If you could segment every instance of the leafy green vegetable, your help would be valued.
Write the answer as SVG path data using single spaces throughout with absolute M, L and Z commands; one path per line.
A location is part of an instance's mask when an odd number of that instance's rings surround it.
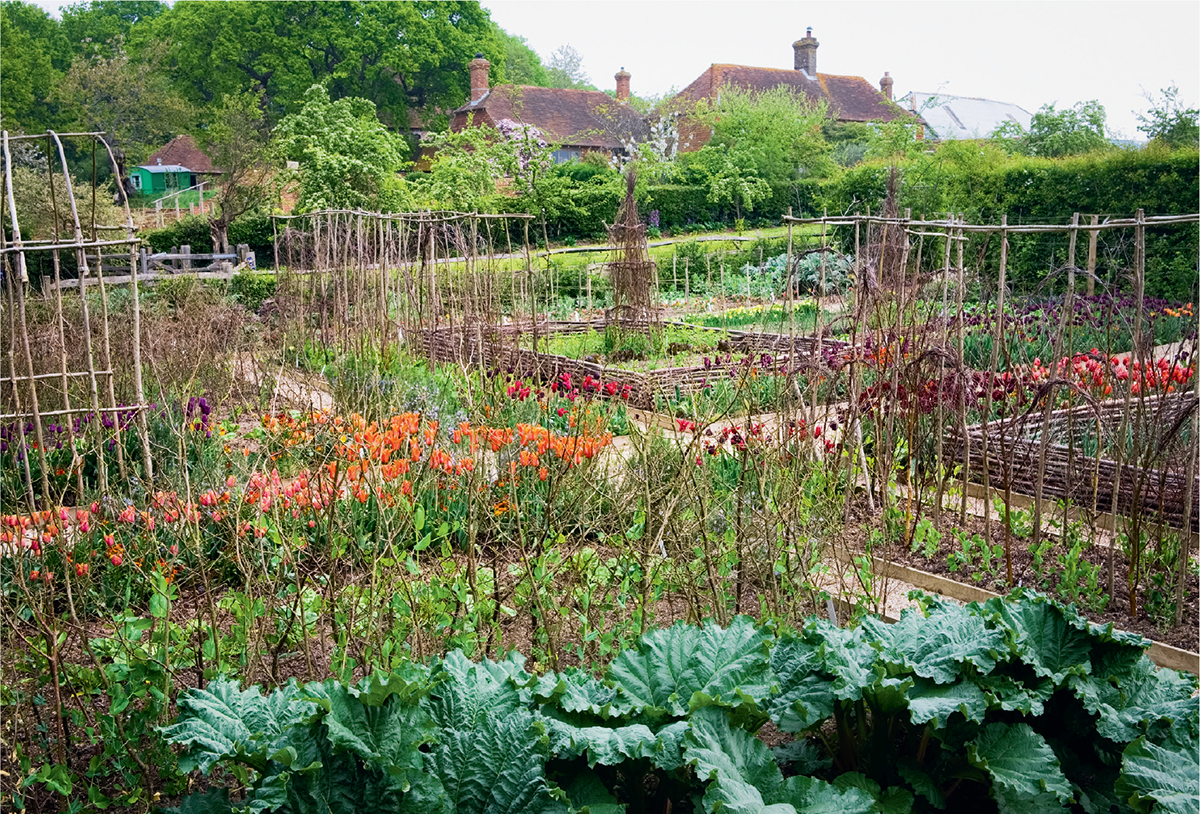
M 763 814 L 952 810 L 990 796 L 1000 812 L 1107 811 L 1115 807 L 1195 814 L 1200 766 L 1200 719 L 1195 677 L 1155 668 L 1143 654 L 1144 639 L 1083 621 L 1074 610 L 1032 593 L 963 606 L 927 597 L 924 612 L 908 611 L 895 626 L 870 619 L 848 630 L 817 619 L 781 637 L 741 616 L 726 629 L 714 624 L 653 630 L 616 658 L 603 678 L 575 669 L 532 676 L 519 655 L 474 663 L 457 650 L 429 663 L 371 675 L 357 683 L 287 684 L 266 695 L 222 678 L 179 698 L 180 720 L 159 730 L 167 742 L 186 748 L 180 765 L 206 773 L 221 763 L 239 783 L 240 800 L 215 790 L 185 798 L 181 811 L 340 814 L 368 810 L 478 814 L 537 812 L 615 814 L 665 806 Z M 768 717 L 783 732 L 801 736 L 773 750 L 755 736 Z

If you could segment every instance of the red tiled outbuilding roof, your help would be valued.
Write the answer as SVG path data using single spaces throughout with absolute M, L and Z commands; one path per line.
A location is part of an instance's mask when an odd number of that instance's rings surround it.
M 182 166 L 196 173 L 218 173 L 222 171 L 213 167 L 211 159 L 197 147 L 191 136 L 185 135 L 180 135 L 171 140 L 168 144 L 156 151 L 143 164 L 152 166 L 157 164 Z

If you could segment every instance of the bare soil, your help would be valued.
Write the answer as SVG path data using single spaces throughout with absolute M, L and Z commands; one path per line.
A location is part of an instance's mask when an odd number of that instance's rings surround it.
M 1192 652 L 1200 651 L 1200 579 L 1194 557 L 1185 581 L 1182 622 L 1174 625 L 1174 609 L 1153 602 L 1153 584 L 1144 574 L 1138 587 L 1136 616 L 1129 613 L 1128 563 L 1123 551 L 1117 547 L 1112 556 L 1114 592 L 1104 608 L 1100 610 L 1100 597 L 1086 592 L 1076 604 L 1080 612 L 1094 623 L 1107 624 Z M 902 565 L 1002 594 L 1008 591 L 1007 562 L 993 560 L 992 571 L 960 567 L 954 572 L 949 567 L 950 555 L 960 549 L 954 528 L 986 538 L 991 546 L 1005 546 L 1005 526 L 993 518 L 989 535 L 985 536 L 985 524 L 982 518 L 968 515 L 965 523 L 959 524 L 956 512 L 943 512 L 941 519 L 934 524 L 943 536 L 933 557 L 926 558 L 923 546 L 914 551 L 908 546 L 896 543 L 873 547 L 871 554 Z M 1031 539 L 1013 536 L 1007 549 L 1012 558 L 1012 585 L 1039 590 L 1065 602 L 1069 601 L 1062 591 L 1059 558 L 1069 556 L 1066 547 L 1058 539 L 1044 556 L 1042 580 L 1036 574 Z M 858 519 L 846 528 L 852 550 L 863 551 L 874 530 L 884 530 L 881 516 L 867 517 L 865 507 L 860 507 Z M 1080 558 L 1099 568 L 1099 592 L 1107 596 L 1109 551 L 1108 545 L 1094 544 L 1084 550 Z

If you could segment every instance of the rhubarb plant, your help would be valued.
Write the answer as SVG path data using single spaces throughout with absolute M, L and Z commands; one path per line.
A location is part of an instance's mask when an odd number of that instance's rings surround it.
M 1087 622 L 1072 609 L 1032 593 L 962 607 L 929 596 L 892 626 L 871 618 L 848 630 L 816 618 L 787 633 L 738 617 L 728 627 L 679 625 L 646 633 L 599 676 L 576 669 L 532 675 L 519 655 L 473 663 L 459 652 L 345 685 L 336 681 L 280 687 L 267 694 L 222 678 L 180 697 L 178 721 L 160 731 L 183 752 L 179 766 L 206 774 L 219 765 L 234 785 L 184 798 L 183 812 L 495 812 L 764 812 L 932 812 L 970 809 L 1041 812 L 1197 812 L 1200 729 L 1195 677 L 1154 667 L 1144 655 L 1145 639 Z M 768 721 L 788 742 L 771 750 L 759 736 Z

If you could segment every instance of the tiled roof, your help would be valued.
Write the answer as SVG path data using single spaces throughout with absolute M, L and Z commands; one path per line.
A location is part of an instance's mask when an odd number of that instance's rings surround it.
M 160 163 L 164 165 L 178 165 L 184 167 L 193 172 L 202 173 L 217 173 L 221 171 L 214 168 L 208 156 L 197 147 L 191 136 L 181 135 L 176 137 L 149 157 L 143 166 L 153 167 Z
M 549 141 L 567 146 L 615 149 L 622 147 L 622 137 L 639 137 L 645 126 L 643 118 L 633 108 L 599 91 L 545 88 L 526 86 L 502 85 L 494 87 L 482 98 L 457 109 L 452 116 L 452 129 L 459 130 L 465 127 L 470 114 L 475 113 L 475 122 L 495 124 L 505 119 L 534 126 L 545 133 Z
M 692 83 L 679 94 L 686 99 L 712 98 L 721 87 L 737 87 L 744 90 L 764 91 L 783 85 L 802 93 L 811 100 L 825 100 L 835 118 L 840 121 L 890 121 L 911 115 L 889 102 L 877 88 L 862 77 L 833 75 L 818 73 L 814 79 L 802 71 L 727 64 L 713 64 Z

